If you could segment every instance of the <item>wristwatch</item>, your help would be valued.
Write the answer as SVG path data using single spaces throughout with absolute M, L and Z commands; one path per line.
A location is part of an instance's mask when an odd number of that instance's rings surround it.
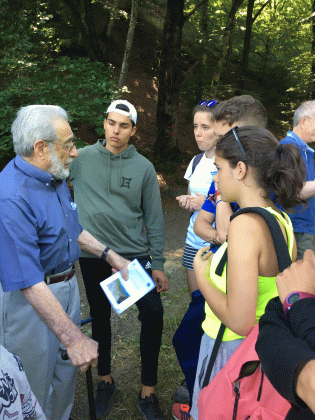
M 305 298 L 315 298 L 315 295 L 309 293 L 303 292 L 295 292 L 297 291 L 290 293 L 286 298 L 283 304 L 283 309 L 285 316 L 288 316 L 288 313 L 293 304 L 298 301 Z
M 106 259 L 106 258 L 110 249 L 108 246 L 106 246 L 100 258 L 103 259 L 107 260 Z

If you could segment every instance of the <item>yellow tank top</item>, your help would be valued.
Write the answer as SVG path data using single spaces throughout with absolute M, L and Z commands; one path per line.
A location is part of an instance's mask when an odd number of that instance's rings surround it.
M 255 325 L 259 320 L 259 319 L 265 311 L 265 307 L 271 298 L 278 296 L 278 292 L 276 286 L 275 277 L 266 277 L 258 276 L 258 290 L 256 316 L 256 320 Z M 221 259 L 227 247 L 228 243 L 224 242 L 213 256 L 210 263 L 210 269 L 206 274 L 210 282 L 211 282 L 220 290 L 226 294 L 226 264 L 225 264 L 221 275 L 216 274 L 216 270 Z M 202 326 L 204 332 L 210 337 L 215 339 L 217 336 L 221 322 L 215 315 L 206 302 L 205 307 L 206 316 Z M 293 246 L 294 244 L 294 235 L 291 221 L 287 214 L 283 213 L 284 217 L 269 207 L 265 209 L 273 214 L 284 227 L 286 232 L 288 243 L 288 251 L 292 259 Z M 243 338 L 232 331 L 228 328 L 226 328 L 223 337 L 223 341 L 231 341 L 239 338 Z

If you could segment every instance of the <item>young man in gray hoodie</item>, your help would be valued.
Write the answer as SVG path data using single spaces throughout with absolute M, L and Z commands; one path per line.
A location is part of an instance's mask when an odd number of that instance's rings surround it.
M 141 375 L 142 387 L 138 400 L 138 407 L 146 419 L 159 420 L 164 418 L 154 391 L 157 380 L 157 368 L 163 325 L 163 309 L 160 297 L 160 292 L 168 289 L 168 281 L 163 270 L 164 226 L 160 194 L 156 173 L 153 166 L 146 158 L 139 154 L 134 146 L 127 144 L 136 131 L 137 113 L 133 105 L 124 100 L 118 100 L 111 103 L 106 112 L 107 117 L 104 122 L 105 140 L 100 140 L 94 145 L 85 147 L 79 151 L 79 157 L 71 163 L 69 181 L 73 184 L 75 201 L 77 205 L 81 224 L 98 239 L 129 260 L 137 258 L 156 283 L 156 288 L 137 302 L 141 324 L 140 347 L 142 370 Z M 111 375 L 110 357 L 111 341 L 111 329 L 110 324 L 111 306 L 98 283 L 112 274 L 111 266 L 103 260 L 97 259 L 87 253 L 81 253 L 80 265 L 90 306 L 90 313 L 93 318 L 92 329 L 92 336 L 99 344 L 99 357 L 98 372 L 101 379 L 97 389 L 96 402 L 97 418 L 101 419 L 107 416 L 117 388 Z

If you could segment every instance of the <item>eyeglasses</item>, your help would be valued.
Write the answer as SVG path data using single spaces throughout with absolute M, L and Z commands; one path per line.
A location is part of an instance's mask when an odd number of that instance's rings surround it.
M 76 147 L 76 143 L 74 142 L 71 143 L 73 144 L 66 144 L 55 142 L 57 143 L 53 143 L 60 146 L 64 148 L 67 148 L 69 153 L 73 150 L 74 147 Z
M 244 149 L 237 134 L 236 129 L 239 127 L 235 126 L 237 127 L 233 127 L 232 130 L 231 130 L 238 145 L 239 149 L 242 153 L 244 156 L 245 158 L 246 156 L 246 154 Z
M 214 100 L 203 100 L 198 103 L 199 106 L 203 106 L 205 105 L 206 107 L 210 107 L 210 108 L 214 106 L 214 105 L 218 103 L 218 101 Z

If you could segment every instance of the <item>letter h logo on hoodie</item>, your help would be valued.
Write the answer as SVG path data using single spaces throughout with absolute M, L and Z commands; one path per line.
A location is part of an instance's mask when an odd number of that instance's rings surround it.
M 130 190 L 130 185 L 132 178 L 128 178 L 122 177 L 122 182 L 121 187 L 129 188 Z

